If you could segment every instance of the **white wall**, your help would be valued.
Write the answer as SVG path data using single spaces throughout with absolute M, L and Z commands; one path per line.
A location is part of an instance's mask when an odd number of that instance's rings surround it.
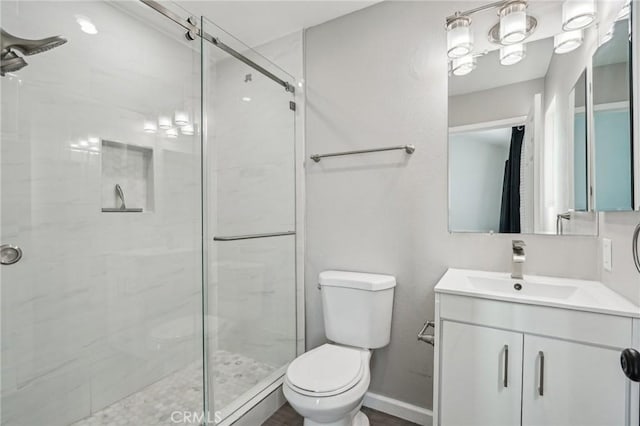
M 307 292 L 307 346 L 311 349 L 324 341 L 320 296 L 316 286 L 318 272 L 328 268 L 390 273 L 399 278 L 395 296 L 391 344 L 375 353 L 372 362 L 371 391 L 425 407 L 432 407 L 432 347 L 416 342 L 416 334 L 425 319 L 433 319 L 433 287 L 449 266 L 507 271 L 510 266 L 512 236 L 505 235 L 450 235 L 447 231 L 447 69 L 444 18 L 455 11 L 456 4 L 444 2 L 385 2 L 307 30 L 305 48 L 307 94 L 306 147 L 309 154 L 414 143 L 417 151 L 409 157 L 401 151 L 322 160 L 318 165 L 307 159 L 307 251 L 305 281 Z M 593 279 L 597 278 L 597 239 L 593 237 L 524 236 L 527 246 L 526 272 Z

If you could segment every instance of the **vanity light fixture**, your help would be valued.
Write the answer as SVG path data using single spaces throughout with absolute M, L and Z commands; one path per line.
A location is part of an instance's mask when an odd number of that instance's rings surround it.
M 521 43 L 500 47 L 500 63 L 507 66 L 509 65 L 513 65 L 521 61 L 525 57 L 526 53 L 526 44 Z
M 190 136 L 194 135 L 195 131 L 194 126 L 193 124 L 189 124 L 181 127 L 181 132 L 183 135 Z
M 176 111 L 174 115 L 174 121 L 176 125 L 181 126 L 187 125 L 189 121 L 188 116 L 188 114 L 184 111 Z
M 446 27 L 447 31 L 447 54 L 450 59 L 460 58 L 470 54 L 473 48 L 473 44 L 471 28 L 471 17 L 457 14 L 447 19 Z
M 565 31 L 571 31 L 586 28 L 594 22 L 596 17 L 596 7 L 595 0 L 565 0 L 562 6 L 562 29 Z
M 169 138 L 177 138 L 178 136 L 178 130 L 175 128 L 171 128 L 166 130 L 166 136 Z
M 149 133 L 152 134 L 157 132 L 157 124 L 153 121 L 148 120 L 144 122 L 143 130 L 145 133 Z
M 458 58 L 456 58 L 451 61 L 451 73 L 456 76 L 463 76 L 468 74 L 476 68 L 477 64 L 477 59 L 471 54 Z
M 565 32 L 558 34 L 554 37 L 554 52 L 557 54 L 562 54 L 570 52 L 578 48 L 582 44 L 583 40 L 583 29 Z
M 527 5 L 526 1 L 520 0 L 513 0 L 511 1 L 507 1 L 499 10 L 500 21 L 499 24 L 499 39 L 501 44 L 508 45 L 522 42 L 527 36 L 527 18 L 526 11 Z
M 158 119 L 158 127 L 165 130 L 172 128 L 173 123 L 172 122 L 171 118 L 168 116 L 160 116 Z

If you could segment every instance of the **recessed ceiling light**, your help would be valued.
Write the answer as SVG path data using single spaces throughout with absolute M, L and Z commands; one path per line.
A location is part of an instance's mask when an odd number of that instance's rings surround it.
M 242 101 L 246 102 L 250 102 L 251 100 L 251 98 L 246 96 L 244 97 L 242 97 Z

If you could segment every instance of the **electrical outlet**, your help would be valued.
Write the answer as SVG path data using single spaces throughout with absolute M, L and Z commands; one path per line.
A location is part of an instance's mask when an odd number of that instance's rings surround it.
M 605 271 L 612 272 L 612 240 L 604 238 L 602 241 L 602 255 L 603 267 Z

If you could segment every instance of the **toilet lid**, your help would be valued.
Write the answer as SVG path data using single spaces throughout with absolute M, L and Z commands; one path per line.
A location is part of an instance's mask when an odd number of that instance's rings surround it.
M 302 355 L 293 361 L 287 369 L 287 378 L 289 383 L 301 390 L 315 394 L 322 394 L 326 396 L 342 393 L 351 388 L 362 378 L 363 367 L 361 350 L 329 344 L 325 344 Z

